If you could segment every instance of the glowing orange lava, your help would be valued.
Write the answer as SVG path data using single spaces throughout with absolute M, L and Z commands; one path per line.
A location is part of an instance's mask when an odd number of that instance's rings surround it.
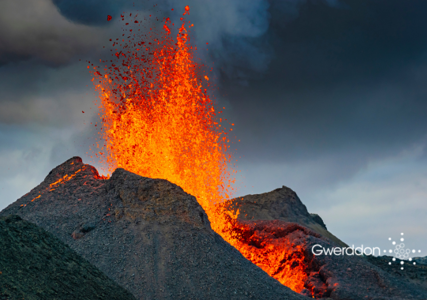
M 235 233 L 235 216 L 218 205 L 231 197 L 235 171 L 229 150 L 230 146 L 229 134 L 234 124 L 225 124 L 208 93 L 209 77 L 203 70 L 202 66 L 196 63 L 193 54 L 193 47 L 189 41 L 188 28 L 193 25 L 186 26 L 186 21 L 181 17 L 182 25 L 176 30 L 169 18 L 165 19 L 162 30 L 158 31 L 153 27 L 144 31 L 151 32 L 150 36 L 135 33 L 147 20 L 138 20 L 136 15 L 129 14 L 133 20 L 124 24 L 133 23 L 133 28 L 125 27 L 123 36 L 112 41 L 112 61 L 100 61 L 105 67 L 89 65 L 94 76 L 92 80 L 100 97 L 99 109 L 102 120 L 99 139 L 96 145 L 96 155 L 109 173 L 119 167 L 146 177 L 167 179 L 183 188 L 186 192 L 195 196 L 208 215 L 212 228 L 231 244 L 241 251 L 244 256 L 260 266 L 271 275 L 298 292 L 302 291 L 301 274 L 294 274 L 290 271 L 277 273 L 274 268 L 266 267 L 266 260 L 270 264 L 284 259 L 285 254 L 270 249 L 253 255 Z M 184 15 L 189 14 L 190 8 L 186 5 Z M 283 274 L 291 276 L 284 280 Z M 174 40 L 173 31 L 178 31 Z M 122 22 L 126 18 L 122 15 Z
M 188 193 L 194 195 L 206 210 L 212 201 L 219 201 L 228 197 L 232 190 L 231 185 L 234 181 L 230 175 L 231 156 L 227 151 L 229 147 L 226 129 L 216 119 L 217 113 L 207 91 L 209 84 L 202 76 L 203 72 L 198 64 L 194 62 L 188 35 L 185 23 L 179 28 L 176 41 L 171 34 L 171 22 L 168 18 L 163 25 L 164 31 L 148 37 L 143 41 L 129 30 L 126 39 L 113 42 L 113 47 L 119 44 L 122 51 L 117 50 L 112 54 L 118 64 L 112 63 L 110 67 L 105 67 L 103 74 L 95 66 L 96 88 L 100 92 L 103 127 L 101 143 L 96 144 L 100 149 L 99 156 L 110 172 L 119 167 L 146 177 L 166 179 L 180 186 Z
M 288 238 L 288 228 L 293 226 L 277 220 L 271 221 L 249 221 L 229 220 L 230 228 L 225 229 L 230 231 L 225 235 L 233 238 L 227 241 L 241 252 L 243 256 L 258 266 L 271 276 L 286 286 L 297 292 L 301 292 L 306 287 L 305 283 L 308 277 L 307 272 L 307 263 L 305 260 L 304 248 L 300 245 L 296 245 Z

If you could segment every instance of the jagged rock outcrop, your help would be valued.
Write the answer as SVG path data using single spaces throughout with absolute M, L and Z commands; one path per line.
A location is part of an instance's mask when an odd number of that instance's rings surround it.
M 107 181 L 101 178 L 94 167 L 83 164 L 80 158 L 74 157 L 51 171 L 41 184 L 2 211 L 0 215 L 17 214 L 52 233 L 122 286 L 131 292 L 139 299 L 301 299 L 305 298 L 279 283 L 250 262 L 212 230 L 207 216 L 194 197 L 186 193 L 179 187 L 165 180 L 144 178 L 118 168 Z
M 113 281 L 57 238 L 34 224 L 23 220 L 18 215 L 12 215 L 5 217 L 0 217 L 0 299 L 23 299 L 34 300 L 57 299 L 71 300 L 78 299 L 85 300 L 105 299 L 128 300 L 135 299 L 133 295 Z
M 323 220 L 319 215 L 314 213 L 310 213 L 311 218 L 317 223 L 323 227 L 323 228 L 327 230 L 326 224 L 325 224 Z
M 281 221 L 297 223 L 311 229 L 341 246 L 347 246 L 347 245 L 328 231 L 322 219 L 316 214 L 310 214 L 295 192 L 288 187 L 282 186 L 282 187 L 266 193 L 249 195 L 232 199 L 227 203 L 227 209 L 234 212 L 239 210 L 238 219 L 243 220 L 250 220 L 254 221 L 259 220 L 281 220 Z

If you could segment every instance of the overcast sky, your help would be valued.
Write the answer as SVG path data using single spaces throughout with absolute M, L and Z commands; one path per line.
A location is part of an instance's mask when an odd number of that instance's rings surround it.
M 73 156 L 81 156 L 86 163 L 91 163 L 86 154 L 95 136 L 93 128 L 83 124 L 95 118 L 96 110 L 90 109 L 96 97 L 85 62 L 103 57 L 102 46 L 120 33 L 119 13 L 139 10 L 141 15 L 168 16 L 177 21 L 186 4 L 191 7 L 189 19 L 194 25 L 193 42 L 199 45 L 209 44 L 209 51 L 200 51 L 199 56 L 208 63 L 214 62 L 218 89 L 216 97 L 220 105 L 226 106 L 228 119 L 236 124 L 234 132 L 239 140 L 235 155 L 239 161 L 241 187 L 237 195 L 267 192 L 283 185 L 293 188 L 310 212 L 320 213 L 330 231 L 349 244 L 392 248 L 388 238 L 397 239 L 404 232 L 408 249 L 421 249 L 424 257 L 427 252 L 427 64 L 427 2 L 423 0 L 254 0 L 122 1 L 112 0 L 2 0 L 0 7 L 0 209 L 4 208 L 41 182 L 51 169 Z M 113 21 L 107 22 L 107 15 L 113 16 Z

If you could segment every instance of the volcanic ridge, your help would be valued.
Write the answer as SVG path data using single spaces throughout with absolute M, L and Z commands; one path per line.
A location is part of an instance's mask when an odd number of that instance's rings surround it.
M 310 214 L 294 192 L 286 187 L 261 195 L 250 195 L 231 200 L 221 205 L 231 212 L 239 211 L 237 218 L 230 221 L 240 252 L 223 240 L 221 236 L 213 231 L 207 215 L 194 197 L 184 192 L 179 186 L 162 179 L 145 178 L 121 169 L 116 169 L 109 180 L 100 176 L 95 168 L 82 162 L 81 158 L 73 157 L 51 171 L 41 184 L 0 212 L 0 216 L 17 215 L 51 233 L 138 299 L 305 299 L 310 298 L 333 299 L 427 299 L 426 289 L 406 278 L 399 278 L 359 256 L 314 256 L 310 249 L 316 244 L 326 248 L 346 245 L 329 232 L 319 216 Z M 279 282 L 288 283 L 292 290 Z

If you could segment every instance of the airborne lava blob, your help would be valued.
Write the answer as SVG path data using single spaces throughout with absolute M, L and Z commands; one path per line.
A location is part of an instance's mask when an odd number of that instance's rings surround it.
M 144 28 L 144 32 L 150 32 L 151 36 L 138 33 L 146 20 L 139 20 L 137 15 L 128 14 L 132 21 L 125 21 L 125 15 L 120 15 L 125 23 L 124 34 L 113 41 L 111 50 L 113 59 L 109 61 L 100 61 L 105 67 L 91 65 L 94 85 L 100 96 L 99 110 L 102 121 L 96 155 L 110 174 L 116 168 L 122 168 L 145 177 L 166 179 L 182 187 L 186 192 L 195 196 L 208 215 L 212 228 L 246 257 L 271 275 L 297 292 L 302 291 L 306 276 L 300 268 L 279 271 L 269 265 L 282 261 L 285 255 L 281 248 L 267 242 L 267 246 L 263 252 L 257 251 L 256 256 L 245 243 L 241 241 L 242 235 L 236 226 L 235 216 L 228 212 L 221 204 L 232 196 L 236 172 L 229 149 L 230 145 L 229 135 L 233 124 L 225 124 L 208 93 L 209 77 L 203 70 L 203 66 L 196 63 L 193 54 L 194 47 L 189 42 L 188 28 L 193 27 L 181 17 L 182 24 L 177 30 L 176 40 L 172 32 L 176 31 L 169 18 L 165 19 L 161 30 Z M 190 7 L 186 6 L 184 15 L 189 14 Z M 129 27 L 130 22 L 134 28 Z

